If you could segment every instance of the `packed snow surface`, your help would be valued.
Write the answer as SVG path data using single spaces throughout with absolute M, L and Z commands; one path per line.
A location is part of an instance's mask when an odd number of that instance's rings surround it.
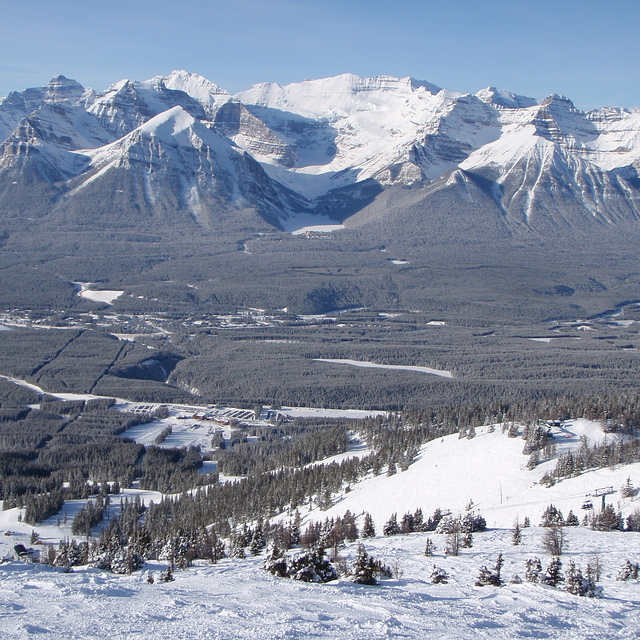
M 157 578 L 159 566 L 150 565 L 132 576 L 113 576 L 94 569 L 67 574 L 16 563 L 1 568 L 0 601 L 3 637 L 12 640 L 41 637 L 53 640 L 87 640 L 96 638 L 116 640 L 172 638 L 178 640 L 282 640 L 286 639 L 385 640 L 393 638 L 455 640 L 486 638 L 510 640 L 521 637 L 606 640 L 638 637 L 640 622 L 638 615 L 639 584 L 616 583 L 610 576 L 604 579 L 605 599 L 587 600 L 550 587 L 526 583 L 498 588 L 473 586 L 479 564 L 493 564 L 498 552 L 510 544 L 504 532 L 485 536 L 484 541 L 459 558 L 445 558 L 437 550 L 434 559 L 422 556 L 425 536 L 421 534 L 379 540 L 367 545 L 370 552 L 389 561 L 398 557 L 404 575 L 372 588 L 342 580 L 324 585 L 306 584 L 271 576 L 259 569 L 262 559 L 224 560 L 216 566 L 200 566 L 176 574 L 176 582 L 148 584 L 145 577 L 152 571 Z M 538 554 L 538 531 L 525 532 L 525 544 L 506 564 L 502 572 L 509 580 L 515 571 L 522 572 L 526 558 Z M 615 562 L 626 555 L 620 547 L 627 535 L 602 534 L 602 542 L 614 550 Z M 434 563 L 446 569 L 450 576 L 449 585 L 432 585 L 428 579 Z M 583 545 L 596 544 L 587 536 L 575 536 Z

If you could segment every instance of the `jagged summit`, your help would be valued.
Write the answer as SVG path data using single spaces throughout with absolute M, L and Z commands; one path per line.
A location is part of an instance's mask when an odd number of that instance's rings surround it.
M 321 213 L 339 219 L 375 205 L 371 195 L 393 187 L 426 188 L 421 200 L 422 215 L 413 222 L 428 225 L 438 218 L 445 192 L 453 215 L 472 216 L 471 183 L 488 197 L 501 221 L 515 233 L 526 227 L 540 234 L 560 223 L 575 228 L 594 220 L 606 224 L 640 219 L 640 110 L 608 108 L 584 113 L 567 98 L 556 93 L 540 101 L 489 86 L 473 95 L 456 93 L 409 77 L 341 75 L 289 84 L 263 83 L 234 95 L 200 75 L 180 70 L 143 81 L 121 80 L 99 94 L 60 74 L 43 87 L 12 93 L 0 101 L 0 202 L 10 209 L 22 196 L 7 186 L 34 179 L 45 192 L 67 192 L 64 201 L 52 195 L 51 210 L 68 206 L 86 191 L 78 187 L 90 179 L 96 189 L 106 174 L 95 171 L 97 164 L 125 166 L 132 176 L 144 166 L 154 184 L 154 197 L 145 196 L 149 209 L 166 188 L 178 207 L 189 209 L 195 190 L 217 194 L 217 207 L 250 206 L 277 225 L 294 213 Z M 131 161 L 131 135 L 148 148 L 139 158 L 153 158 L 153 163 Z M 171 166 L 172 181 L 165 184 L 151 175 L 166 160 Z M 196 221 L 209 204 L 198 203 Z M 190 153 L 170 153 L 169 149 L 188 149 Z
M 524 108 L 531 107 L 537 104 L 536 100 L 532 98 L 497 89 L 496 87 L 490 86 L 474 94 L 483 101 L 498 107 L 512 108 Z

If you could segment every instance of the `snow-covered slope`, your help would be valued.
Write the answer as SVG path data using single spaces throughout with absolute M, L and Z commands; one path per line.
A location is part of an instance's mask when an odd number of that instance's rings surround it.
M 343 562 L 353 562 L 358 542 L 364 542 L 369 553 L 394 568 L 395 576 L 371 587 L 353 584 L 347 577 L 325 584 L 307 584 L 270 575 L 261 569 L 264 556 L 222 560 L 214 566 L 198 561 L 195 567 L 175 572 L 176 582 L 162 583 L 156 580 L 168 563 L 153 560 L 129 576 L 117 576 L 94 568 L 76 567 L 73 573 L 14 561 L 0 565 L 0 601 L 4 637 L 21 639 L 42 633 L 53 639 L 107 637 L 118 639 L 137 637 L 144 639 L 207 637 L 226 639 L 327 638 L 350 640 L 435 637 L 454 640 L 490 637 L 499 640 L 521 637 L 548 638 L 636 638 L 640 632 L 637 604 L 640 594 L 640 580 L 619 581 L 615 578 L 627 558 L 638 563 L 640 532 L 596 532 L 587 527 L 565 527 L 566 551 L 561 557 L 566 575 L 570 561 L 585 569 L 587 563 L 600 563 L 602 599 L 583 598 L 546 585 L 514 581 L 516 574 L 524 581 L 526 560 L 537 557 L 545 568 L 551 559 L 543 546 L 544 529 L 537 526 L 543 508 L 552 503 L 566 514 L 571 508 L 578 514 L 586 492 L 611 484 L 617 490 L 628 476 L 638 485 L 640 464 L 590 471 L 547 488 L 536 483 L 551 461 L 526 471 L 521 438 L 510 438 L 499 428 L 480 427 L 472 439 L 448 436 L 424 445 L 417 459 L 405 472 L 368 478 L 352 486 L 349 493 L 334 497 L 335 504 L 329 511 L 302 511 L 305 521 L 341 515 L 348 509 L 357 514 L 370 510 L 376 521 L 378 536 L 358 541 L 339 551 Z M 456 556 L 445 554 L 445 534 L 431 532 L 381 536 L 381 524 L 392 514 L 422 508 L 426 517 L 436 507 L 463 513 L 471 499 L 475 512 L 486 516 L 489 530 L 473 535 L 473 545 Z M 604 434 L 598 423 L 577 419 L 554 429 L 558 452 L 579 447 L 581 436 L 597 443 L 614 436 Z M 11 533 L 0 538 L 0 553 L 7 554 L 18 540 L 28 546 L 31 528 L 17 521 L 17 509 L 0 512 L 0 528 Z M 499 553 L 503 553 L 502 587 L 475 585 L 481 565 L 493 567 Z M 55 517 L 37 529 L 46 542 L 69 535 L 70 523 L 55 526 Z M 627 513 L 640 507 L 640 497 L 624 498 L 615 493 L 606 499 Z M 529 516 L 532 526 L 522 529 L 522 545 L 513 546 L 511 529 L 515 519 Z M 433 584 L 430 578 L 434 565 L 448 573 L 448 584 Z M 436 545 L 432 557 L 423 556 L 427 537 Z M 81 501 L 72 501 L 63 508 L 70 515 L 79 509 Z M 139 492 L 145 500 L 159 500 L 159 493 Z M 117 505 L 121 496 L 112 496 L 112 504 Z M 151 573 L 157 582 L 147 582 Z
M 450 510 L 454 513 L 464 513 L 470 504 L 487 519 L 488 526 L 509 529 L 518 518 L 521 523 L 526 516 L 537 525 L 544 510 L 551 502 L 566 514 L 571 510 L 581 517 L 586 496 L 601 487 L 613 486 L 617 492 L 608 498 L 610 504 L 620 504 L 625 517 L 640 506 L 640 499 L 631 501 L 620 496 L 620 489 L 628 476 L 640 477 L 640 464 L 594 470 L 572 478 L 563 479 L 551 488 L 539 483 L 543 475 L 554 468 L 558 458 L 563 452 L 579 448 L 581 436 L 591 443 L 600 443 L 607 438 L 614 439 L 616 435 L 603 433 L 600 423 L 581 419 L 565 423 L 554 430 L 556 451 L 552 458 L 530 470 L 526 467 L 529 456 L 523 454 L 523 439 L 509 437 L 498 427 L 479 427 L 474 438 L 468 439 L 452 435 L 430 442 L 422 447 L 416 460 L 407 470 L 393 474 L 373 476 L 351 486 L 349 492 L 335 497 L 333 506 L 327 511 L 313 510 L 308 517 L 315 520 L 341 515 L 348 509 L 354 513 L 370 512 L 379 532 L 392 513 L 403 514 L 421 508 L 426 517 L 437 508 Z

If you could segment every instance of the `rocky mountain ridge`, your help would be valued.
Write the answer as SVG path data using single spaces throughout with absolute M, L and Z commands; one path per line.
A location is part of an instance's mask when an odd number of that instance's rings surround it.
M 276 229 L 296 214 L 322 214 L 358 226 L 385 217 L 376 206 L 376 196 L 391 188 L 404 188 L 400 200 L 410 199 L 420 211 L 410 224 L 455 224 L 455 218 L 492 217 L 489 225 L 504 228 L 508 234 L 553 234 L 559 229 L 577 229 L 620 222 L 635 224 L 640 218 L 640 109 L 607 108 L 583 113 L 566 98 L 555 94 L 541 101 L 488 87 L 475 94 L 460 94 L 409 78 L 362 78 L 349 74 L 287 85 L 259 84 L 234 96 L 203 77 L 181 70 L 143 82 L 122 80 L 100 94 L 60 75 L 44 87 L 15 92 L 0 100 L 0 219 L 18 219 L 22 216 L 110 225 L 116 210 L 118 223 L 132 225 L 152 219 L 215 228 L 220 217 L 232 218 L 237 210 L 252 210 Z M 443 202 L 447 201 L 448 222 L 442 220 Z

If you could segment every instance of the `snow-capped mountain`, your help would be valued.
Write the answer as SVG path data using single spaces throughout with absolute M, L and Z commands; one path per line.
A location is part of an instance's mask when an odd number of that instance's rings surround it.
M 286 85 L 260 84 L 234 96 L 203 77 L 182 70 L 141 82 L 121 80 L 100 94 L 60 75 L 45 87 L 14 92 L 0 101 L 0 202 L 4 211 L 51 215 L 71 209 L 82 214 L 87 197 L 115 205 L 135 224 L 136 211 L 161 209 L 166 220 L 185 218 L 210 227 L 222 210 L 253 209 L 276 227 L 295 213 L 323 213 L 340 219 L 371 204 L 374 195 L 391 187 L 411 187 L 417 193 L 422 221 L 437 215 L 444 197 L 452 215 L 471 216 L 478 201 L 507 232 L 532 231 L 543 234 L 594 222 L 601 224 L 640 219 L 640 109 L 609 108 L 583 113 L 566 98 L 554 94 L 542 102 L 489 87 L 473 95 L 452 92 L 411 78 L 341 76 Z M 25 195 L 21 185 L 40 191 L 41 211 L 31 212 L 33 198 Z M 366 213 L 358 216 L 361 224 L 370 220 Z

